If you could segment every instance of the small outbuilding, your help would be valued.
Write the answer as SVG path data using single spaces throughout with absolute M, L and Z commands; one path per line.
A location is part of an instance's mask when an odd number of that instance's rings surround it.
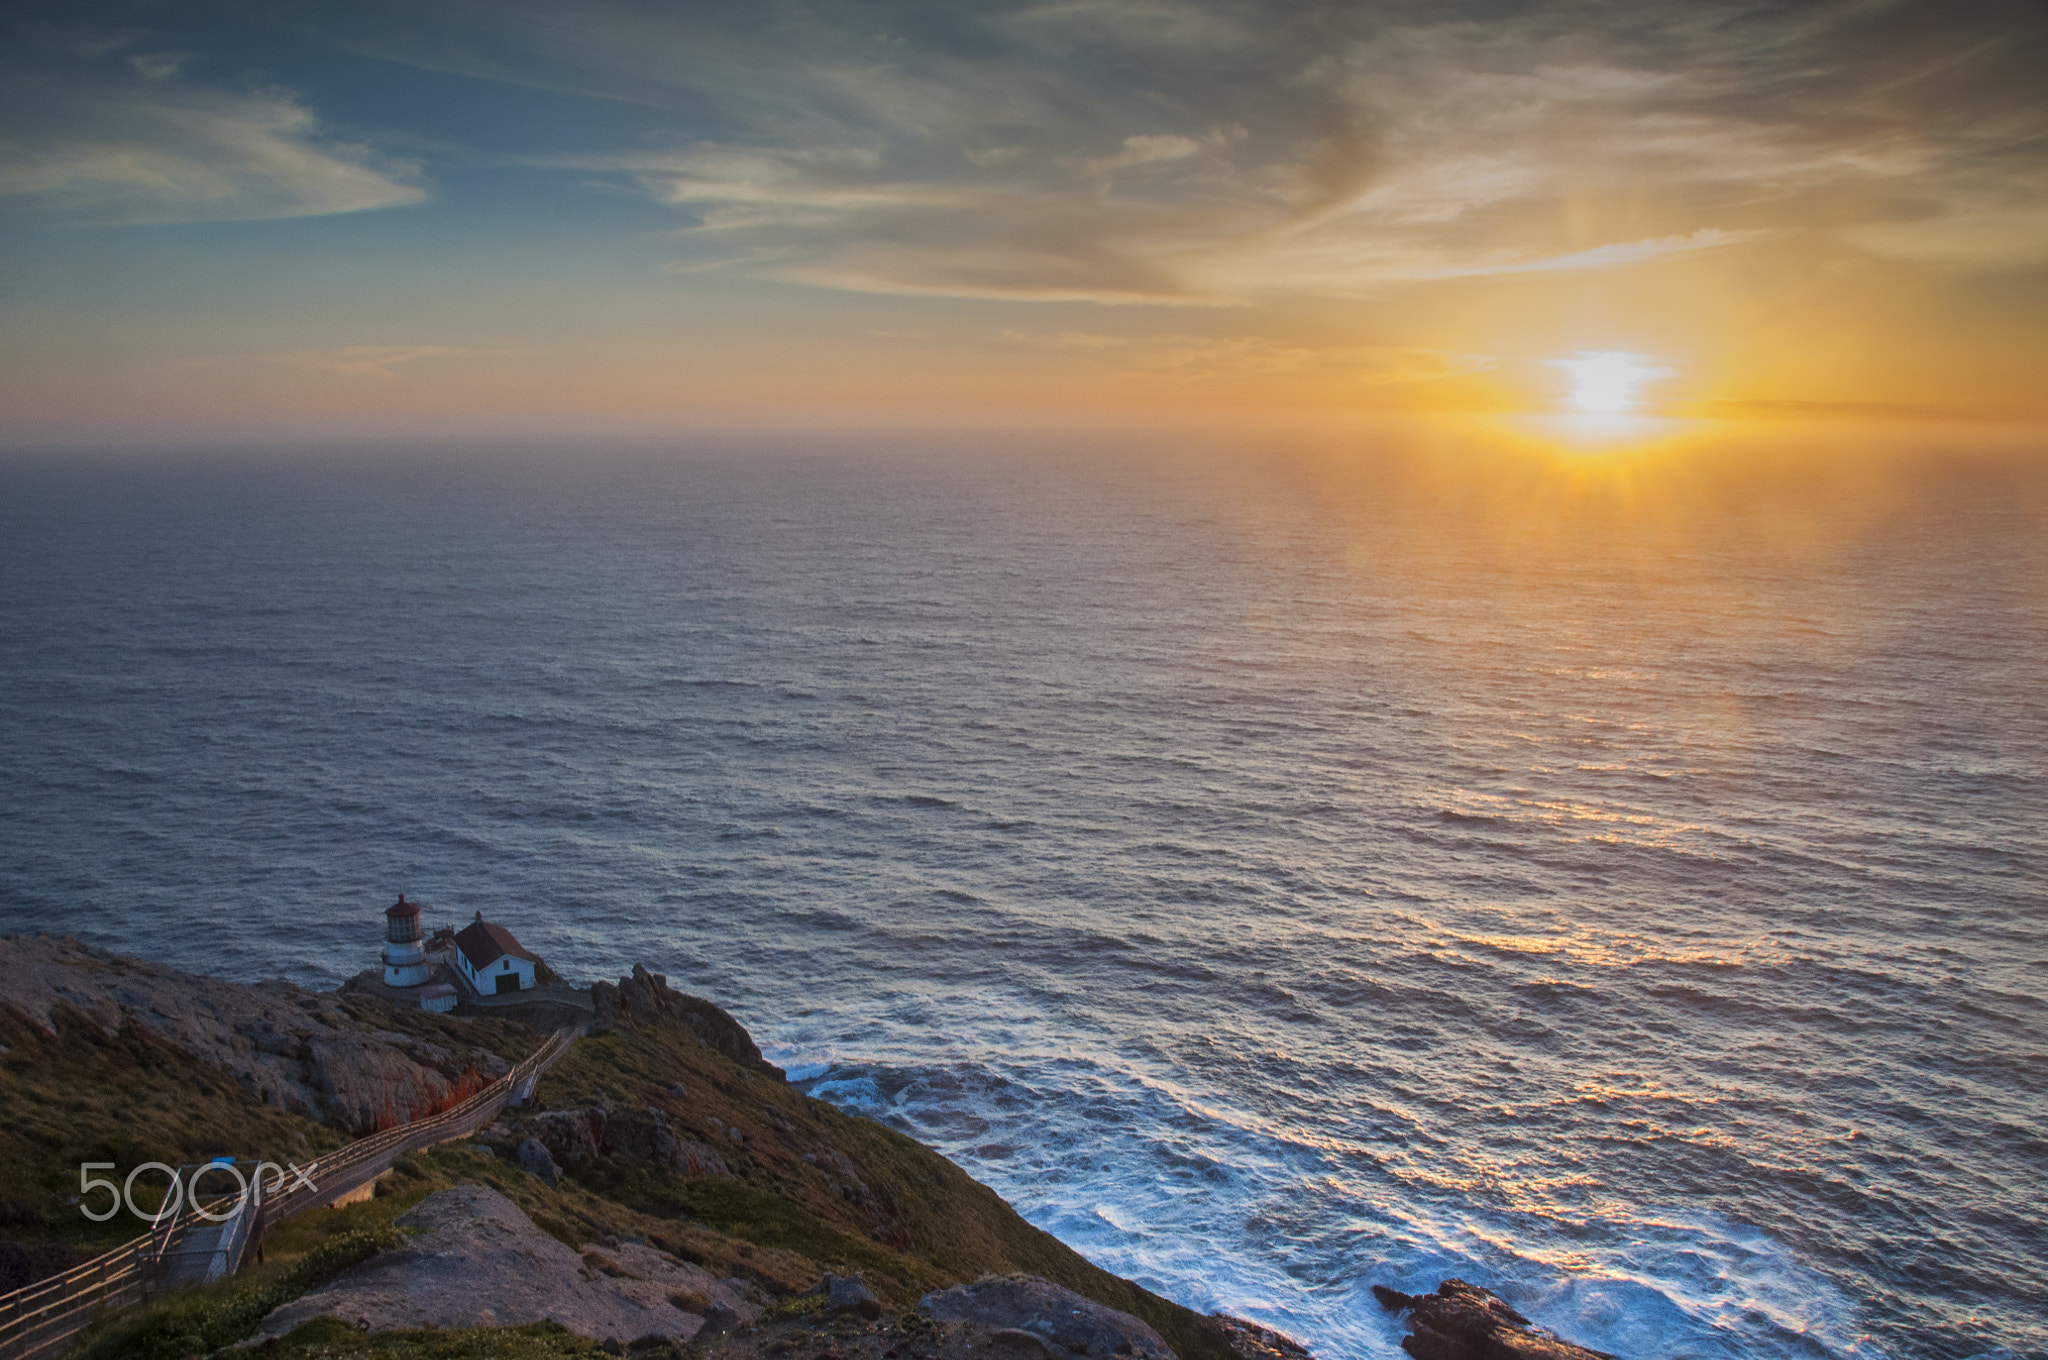
M 484 921 L 479 911 L 473 922 L 454 935 L 454 960 L 462 975 L 479 995 L 491 995 L 529 989 L 536 985 L 537 958 L 521 946 L 511 932 L 502 926 Z

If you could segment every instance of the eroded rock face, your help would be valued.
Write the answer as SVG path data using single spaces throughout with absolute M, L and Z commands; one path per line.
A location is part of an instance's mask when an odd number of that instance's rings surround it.
M 533 1137 L 527 1137 L 518 1144 L 515 1155 L 522 1169 L 554 1188 L 559 1184 L 560 1170 L 546 1146 Z
M 1390 1311 L 1408 1311 L 1411 1334 L 1402 1340 L 1403 1348 L 1418 1360 L 1617 1360 L 1613 1357 L 1532 1329 L 1532 1323 L 1492 1292 L 1456 1279 L 1445 1280 L 1434 1295 L 1409 1295 L 1379 1285 L 1372 1286 L 1375 1297 Z
M 689 1340 L 702 1328 L 703 1315 L 684 1311 L 672 1299 L 693 1296 L 745 1324 L 760 1316 L 737 1281 L 720 1281 L 706 1271 L 639 1244 L 571 1249 L 535 1227 L 515 1204 L 491 1188 L 465 1184 L 434 1194 L 399 1219 L 400 1226 L 419 1230 L 402 1248 L 378 1255 L 326 1286 L 276 1310 L 265 1319 L 254 1340 L 280 1336 L 316 1317 L 331 1316 L 372 1331 L 516 1325 L 551 1320 L 584 1337 L 625 1343 L 652 1335 Z
M 278 979 L 252 985 L 201 976 L 93 950 L 73 938 L 45 935 L 0 937 L 0 1001 L 51 1034 L 61 1014 L 73 1013 L 111 1035 L 132 1022 L 231 1075 L 244 1089 L 269 1104 L 362 1133 L 436 1112 L 459 1100 L 464 1079 L 481 1086 L 510 1069 L 503 1057 L 477 1046 L 448 1047 L 414 1036 L 367 1028 L 350 1017 L 333 998 Z
M 591 997 L 599 1025 L 634 1024 L 647 1025 L 670 1021 L 688 1025 L 705 1044 L 743 1066 L 783 1080 L 784 1070 L 766 1062 L 745 1027 L 711 1001 L 670 990 L 665 976 L 649 972 L 644 965 L 635 964 L 631 975 L 615 983 L 595 982 Z
M 1044 1280 L 1027 1276 L 990 1276 L 974 1283 L 927 1295 L 920 1303 L 920 1311 L 938 1321 L 970 1323 L 999 1332 L 1017 1331 L 1041 1340 L 1054 1356 L 1084 1356 L 1091 1360 L 1178 1360 L 1159 1334 L 1143 1321 Z
M 1210 1315 L 1221 1329 L 1232 1349 L 1244 1360 L 1312 1360 L 1311 1353 L 1304 1347 L 1286 1335 L 1248 1320 L 1222 1313 Z
M 880 1301 L 866 1285 L 862 1275 L 857 1272 L 849 1277 L 826 1275 L 818 1289 L 826 1299 L 828 1312 L 835 1316 L 853 1315 L 871 1321 L 879 1318 L 883 1310 Z
M 674 1130 L 665 1112 L 655 1109 L 609 1110 L 595 1106 L 563 1111 L 552 1111 L 529 1117 L 522 1126 L 562 1164 L 572 1167 L 609 1155 L 639 1157 L 690 1176 L 730 1176 L 725 1160 L 713 1149 Z

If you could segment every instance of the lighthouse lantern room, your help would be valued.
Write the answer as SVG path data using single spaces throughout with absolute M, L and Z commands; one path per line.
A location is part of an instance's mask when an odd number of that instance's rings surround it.
M 385 985 L 396 987 L 417 987 L 427 983 L 430 974 L 422 939 L 418 904 L 409 902 L 402 893 L 396 905 L 387 909 L 387 940 L 382 952 Z

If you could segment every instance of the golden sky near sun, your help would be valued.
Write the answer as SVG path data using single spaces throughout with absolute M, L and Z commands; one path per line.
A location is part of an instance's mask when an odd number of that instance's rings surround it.
M 0 437 L 22 441 L 369 428 L 438 432 L 491 423 L 660 427 L 707 421 L 1346 414 L 1377 411 L 1635 410 L 1690 416 L 2041 420 L 2048 337 L 2048 11 L 2013 3 L 1304 4 L 1079 0 L 989 5 L 803 5 L 748 14 L 641 4 L 478 8 L 447 3 L 331 6 L 286 22 L 69 5 L 14 21 L 2 75 Z

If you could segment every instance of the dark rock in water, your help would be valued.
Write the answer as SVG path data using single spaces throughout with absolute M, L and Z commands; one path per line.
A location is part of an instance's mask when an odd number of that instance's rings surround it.
M 1283 1334 L 1247 1320 L 1221 1313 L 1210 1315 L 1222 1330 L 1233 1351 L 1244 1360 L 1313 1360 L 1306 1348 Z
M 670 1020 L 690 1026 L 702 1042 L 746 1068 L 784 1080 L 784 1070 L 766 1062 L 747 1030 L 737 1020 L 708 1000 L 670 990 L 665 976 L 649 972 L 642 964 L 635 964 L 631 975 L 616 983 L 596 982 L 590 995 L 598 1023 L 605 1026 L 622 1024 L 651 1025 Z
M 1096 1302 L 1050 1282 L 1031 1276 L 988 1276 L 974 1283 L 927 1295 L 920 1303 L 920 1311 L 936 1320 L 973 1323 L 999 1331 L 1016 1329 L 1042 1339 L 1054 1355 L 1086 1357 L 1090 1360 L 1178 1360 L 1159 1334 L 1140 1319 Z
M 545 1145 L 535 1138 L 527 1137 L 517 1146 L 517 1156 L 522 1169 L 542 1180 L 552 1187 L 559 1186 L 560 1169 Z
M 1488 1290 L 1454 1279 L 1444 1281 L 1434 1295 L 1410 1295 L 1378 1285 L 1372 1287 L 1374 1295 L 1388 1311 L 1408 1311 L 1411 1335 L 1402 1339 L 1403 1348 L 1418 1360 L 1617 1360 L 1608 1353 L 1594 1351 L 1532 1329 L 1530 1321 Z

